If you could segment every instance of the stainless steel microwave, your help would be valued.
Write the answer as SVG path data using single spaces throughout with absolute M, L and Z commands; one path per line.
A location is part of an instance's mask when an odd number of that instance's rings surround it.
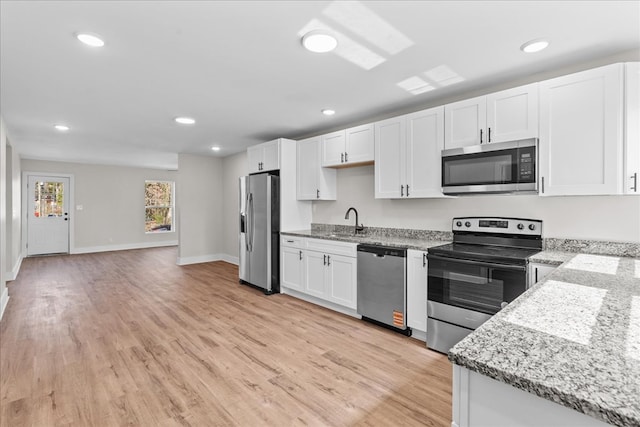
M 538 141 L 535 137 L 531 139 L 494 143 L 442 150 L 442 189 L 444 194 L 452 195 L 486 193 L 538 192 Z

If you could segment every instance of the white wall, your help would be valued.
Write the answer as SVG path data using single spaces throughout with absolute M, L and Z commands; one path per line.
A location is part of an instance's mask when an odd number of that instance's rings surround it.
M 18 152 L 15 148 L 11 146 L 10 141 L 7 141 L 7 182 L 6 186 L 7 210 L 7 262 L 6 271 L 7 273 L 6 280 L 14 280 L 18 272 L 22 259 L 22 240 L 21 227 L 22 223 L 21 190 L 21 164 Z
M 158 180 L 175 181 L 177 176 L 175 171 L 127 167 L 30 160 L 23 159 L 21 165 L 23 172 L 73 174 L 75 183 L 74 202 L 75 206 L 71 207 L 70 215 L 73 215 L 72 224 L 74 228 L 74 240 L 71 245 L 73 253 L 78 253 L 172 245 L 177 244 L 179 231 L 146 234 L 144 230 L 144 188 L 145 180 Z M 78 205 L 82 206 L 83 210 L 75 210 Z
M 227 261 L 238 263 L 239 250 L 238 246 L 239 224 L 238 214 L 239 210 L 239 178 L 246 175 L 248 169 L 246 152 L 242 152 L 237 154 L 229 156 L 223 159 L 223 224 L 222 228 L 223 246 L 222 250 L 228 257 Z
M 360 221 L 366 226 L 451 231 L 451 218 L 458 216 L 494 216 L 531 218 L 544 220 L 543 235 L 547 237 L 603 240 L 626 242 L 640 242 L 640 196 L 609 196 L 543 197 L 532 195 L 482 195 L 443 199 L 386 200 L 374 198 L 374 166 L 339 169 L 337 175 L 337 201 L 315 201 L 313 208 L 313 223 L 353 225 L 353 217 L 348 221 L 343 218 L 350 205 L 358 209 Z
M 199 156 L 184 154 L 179 154 L 178 160 L 177 197 L 179 230 L 180 229 L 178 261 L 179 265 L 219 260 L 224 258 L 223 253 L 224 244 L 222 240 L 223 216 L 223 204 L 229 204 L 223 198 L 223 173 L 222 160 L 214 157 Z
M 7 162 L 6 151 L 7 137 L 4 122 L 0 116 L 0 320 L 2 316 L 9 298 L 6 286 L 7 256 L 6 257 L 7 237 L 6 204 L 6 187 L 7 183 L 6 176 L 6 166 Z

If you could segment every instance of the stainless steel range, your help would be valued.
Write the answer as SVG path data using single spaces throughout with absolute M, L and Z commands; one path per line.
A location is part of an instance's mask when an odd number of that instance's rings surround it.
M 542 221 L 527 219 L 487 217 L 453 218 L 453 243 L 430 248 L 428 254 L 427 347 L 445 353 L 454 345 L 525 291 L 529 287 L 527 271 L 528 258 L 542 249 Z

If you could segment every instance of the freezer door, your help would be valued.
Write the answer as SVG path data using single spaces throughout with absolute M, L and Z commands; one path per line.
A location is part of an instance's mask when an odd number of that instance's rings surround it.
M 246 190 L 246 182 L 248 177 L 240 177 L 239 182 L 239 259 L 239 280 L 248 281 L 247 266 L 248 239 L 247 228 L 248 223 L 247 218 L 247 200 L 248 194 Z

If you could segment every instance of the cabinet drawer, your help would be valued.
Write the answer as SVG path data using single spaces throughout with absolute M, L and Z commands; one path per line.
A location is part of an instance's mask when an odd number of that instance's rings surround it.
M 328 254 L 341 255 L 355 258 L 357 253 L 357 244 L 353 243 L 333 241 L 328 240 L 307 238 L 305 241 L 305 248 L 310 250 L 327 253 Z
M 288 236 L 281 236 L 281 239 L 280 243 L 281 247 L 303 248 L 304 244 L 304 238 L 302 237 Z

